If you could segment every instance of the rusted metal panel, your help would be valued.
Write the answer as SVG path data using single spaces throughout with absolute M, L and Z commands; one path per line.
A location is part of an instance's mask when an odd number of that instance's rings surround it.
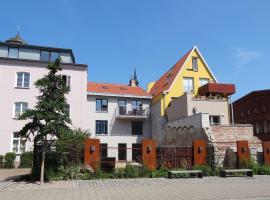
M 156 168 L 156 142 L 154 140 L 148 139 L 144 139 L 142 142 L 142 151 L 143 165 L 149 169 L 151 170 L 155 170 Z
M 264 142 L 262 143 L 263 149 L 264 163 L 266 165 L 270 166 L 270 141 L 266 142 Z
M 218 94 L 229 95 L 234 94 L 236 89 L 234 84 L 228 84 L 212 83 L 208 83 L 208 84 L 201 86 L 198 91 L 200 95 L 204 95 L 212 93 L 214 94 Z
M 250 151 L 248 143 L 249 142 L 244 140 L 242 141 L 237 141 L 237 152 L 239 167 L 246 167 L 246 166 L 250 160 Z
M 195 165 L 205 165 L 206 163 L 206 150 L 207 152 L 206 146 L 206 142 L 203 140 L 194 140 L 193 145 L 194 164 Z
M 100 140 L 98 139 L 86 139 L 85 142 L 84 160 L 84 164 L 87 165 L 91 166 L 94 169 L 92 170 L 97 170 L 99 166 L 100 158 Z

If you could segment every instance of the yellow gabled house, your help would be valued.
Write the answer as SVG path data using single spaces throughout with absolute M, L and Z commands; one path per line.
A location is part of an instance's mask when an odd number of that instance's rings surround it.
M 153 96 L 152 105 L 159 103 L 160 105 L 160 112 L 162 117 L 165 113 L 165 111 L 172 99 L 181 96 L 185 93 L 193 93 L 195 97 L 197 95 L 199 87 L 207 83 L 216 83 L 217 81 L 199 50 L 195 45 L 191 50 L 186 53 L 177 63 L 164 74 L 156 81 L 148 84 L 148 92 Z
M 166 110 L 170 104 L 172 100 L 181 96 L 187 93 L 191 94 L 195 97 L 198 93 L 198 89 L 199 87 L 208 83 L 217 83 L 216 79 L 199 50 L 195 45 L 191 50 L 190 50 L 172 67 L 156 81 L 148 84 L 148 91 L 153 97 L 152 101 L 151 110 L 152 136 L 157 134 L 162 136 L 163 125 L 168 121 L 166 117 Z M 174 109 L 183 109 L 178 107 Z

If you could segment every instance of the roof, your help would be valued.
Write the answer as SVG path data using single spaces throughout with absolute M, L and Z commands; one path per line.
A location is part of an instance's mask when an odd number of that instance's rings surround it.
M 244 96 L 233 102 L 234 106 L 236 104 L 238 104 L 242 103 L 248 99 L 251 99 L 252 97 L 261 96 L 270 96 L 270 89 L 264 89 L 266 90 L 261 90 L 253 91 L 249 93 Z
M 169 89 L 173 83 L 174 80 L 187 59 L 190 53 L 193 49 L 191 49 L 171 68 L 164 74 L 162 75 L 158 81 L 156 81 L 154 85 L 149 92 L 150 94 L 154 96 L 154 97 L 159 95 L 161 93 Z
M 18 31 L 16 35 L 16 36 L 11 38 L 5 41 L 8 43 L 25 44 L 26 45 L 27 44 L 21 37 Z
M 151 98 L 151 95 L 144 90 L 143 88 L 139 87 L 134 87 L 122 84 L 116 84 L 104 83 L 88 82 L 87 88 L 87 92 L 93 94 L 102 95 L 121 96 L 128 96 L 144 98 Z
M 208 83 L 208 84 L 201 86 L 198 91 L 200 95 L 210 94 L 211 93 L 216 94 L 231 95 L 235 93 L 236 89 L 234 84 L 229 84 L 213 83 Z
M 184 65 L 186 61 L 189 57 L 192 51 L 196 50 L 199 55 L 209 71 L 209 72 L 217 83 L 217 80 L 209 67 L 205 60 L 201 54 L 199 50 L 195 45 L 194 47 L 187 52 L 179 61 L 164 74 L 162 75 L 158 81 L 156 81 L 154 85 L 149 92 L 149 93 L 155 97 L 156 96 L 157 96 L 163 92 L 169 90 L 173 84 L 173 83 L 177 76 L 180 71 Z

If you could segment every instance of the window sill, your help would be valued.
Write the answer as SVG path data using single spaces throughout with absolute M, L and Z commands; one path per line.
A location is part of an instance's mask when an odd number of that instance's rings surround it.
M 15 86 L 15 89 L 30 89 L 30 87 L 19 87 Z
M 108 113 L 108 111 L 96 111 L 96 113 Z
M 95 136 L 108 136 L 108 134 L 95 134 Z

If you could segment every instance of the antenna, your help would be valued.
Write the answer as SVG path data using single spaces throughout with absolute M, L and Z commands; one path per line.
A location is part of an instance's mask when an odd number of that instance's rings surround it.
M 20 25 L 18 25 L 17 28 L 17 35 L 21 34 L 20 33 Z

